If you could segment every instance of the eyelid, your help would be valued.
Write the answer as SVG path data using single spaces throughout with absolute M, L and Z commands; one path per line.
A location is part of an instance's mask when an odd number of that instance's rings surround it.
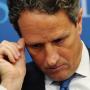
M 62 41 L 68 36 L 65 36 L 61 38 L 58 38 L 52 41 L 53 43 Z
M 29 45 L 29 47 L 36 48 L 40 48 L 44 47 L 44 44 L 38 43 L 36 44 Z
M 57 42 L 63 40 L 61 38 L 57 38 L 59 39 L 53 40 L 53 42 Z

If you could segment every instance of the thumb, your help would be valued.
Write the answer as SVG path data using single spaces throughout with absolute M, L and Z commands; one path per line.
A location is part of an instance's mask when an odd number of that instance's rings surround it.
M 21 49 L 24 49 L 25 45 L 24 39 L 22 38 L 20 38 L 17 42 L 17 43 Z
M 25 48 L 24 50 L 25 44 L 24 39 L 22 38 L 18 40 L 17 43 L 20 47 L 21 58 L 24 58 L 25 54 Z
M 25 43 L 23 38 L 22 38 L 18 40 L 17 43 L 20 47 L 20 51 L 21 55 L 19 58 L 19 60 L 16 64 L 16 66 L 22 67 L 25 66 L 25 51 L 24 46 L 25 48 Z

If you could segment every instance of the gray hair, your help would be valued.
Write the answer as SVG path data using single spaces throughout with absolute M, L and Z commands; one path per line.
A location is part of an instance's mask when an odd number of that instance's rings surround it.
M 20 34 L 20 33 L 19 29 L 18 24 L 17 22 L 20 16 L 20 13 L 25 10 L 29 10 L 32 11 L 36 9 L 37 10 L 41 12 L 44 12 L 49 14 L 53 14 L 60 10 L 65 10 L 71 21 L 75 24 L 77 19 L 77 15 L 80 8 L 79 0 L 8 0 L 9 15 L 9 18 L 11 22 L 14 26 L 15 27 L 17 32 Z

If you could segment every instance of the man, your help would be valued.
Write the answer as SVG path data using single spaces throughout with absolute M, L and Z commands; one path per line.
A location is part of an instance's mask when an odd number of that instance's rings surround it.
M 8 0 L 9 11 L 9 15 L 11 23 L 13 24 L 16 30 L 23 39 L 21 39 L 17 42 L 2 41 L 0 45 L 0 66 L 1 84 L 1 88 L 9 90 L 56 90 L 60 90 L 61 85 L 55 84 L 68 79 L 74 75 L 75 75 L 73 79 L 71 81 L 69 85 L 69 90 L 90 90 L 90 71 L 89 58 L 89 54 L 88 50 L 84 44 L 82 40 L 81 42 L 80 36 L 82 31 L 82 12 L 83 12 L 79 5 L 79 0 Z M 32 57 L 33 61 L 29 63 L 25 67 L 25 61 L 24 50 L 25 44 L 29 52 Z

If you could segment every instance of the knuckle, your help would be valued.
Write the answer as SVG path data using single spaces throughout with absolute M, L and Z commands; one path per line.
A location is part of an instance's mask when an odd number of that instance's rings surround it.
M 18 49 L 19 45 L 17 43 L 13 43 L 13 45 L 16 46 L 14 47 Z
M 6 40 L 4 40 L 0 43 L 3 44 L 9 42 Z
M 0 59 L 3 59 L 3 57 L 4 56 L 0 55 Z
M 17 48 L 17 44 L 14 42 L 12 42 L 10 43 L 12 47 Z

